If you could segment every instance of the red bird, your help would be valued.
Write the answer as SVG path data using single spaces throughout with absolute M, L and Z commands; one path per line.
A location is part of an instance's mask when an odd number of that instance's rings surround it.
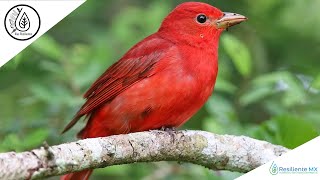
M 227 28 L 248 19 L 241 15 L 233 13 L 226 13 L 208 4 L 197 2 L 187 2 L 176 7 L 163 21 L 159 30 L 135 45 L 119 60 L 104 72 L 93 84 L 83 97 L 87 100 L 72 120 L 66 127 L 63 132 L 68 130 L 83 116 L 88 117 L 88 122 L 84 129 L 79 132 L 78 137 L 83 139 L 129 133 L 154 129 L 178 127 L 191 118 L 205 103 L 213 91 L 218 71 L 218 47 L 220 34 Z M 86 170 L 81 172 L 64 175 L 61 179 L 88 179 L 93 170 Z

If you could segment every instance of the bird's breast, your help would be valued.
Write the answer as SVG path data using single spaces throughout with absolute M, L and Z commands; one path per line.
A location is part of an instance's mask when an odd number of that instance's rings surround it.
M 171 112 L 167 118 L 170 122 L 174 122 L 175 126 L 183 124 L 186 121 L 202 107 L 210 96 L 214 88 L 215 83 L 218 70 L 217 58 L 216 54 L 212 53 L 206 53 L 202 51 L 198 51 L 200 52 L 190 53 L 186 52 L 184 55 L 180 55 L 176 62 L 172 63 L 171 68 L 168 68 L 168 72 L 163 74 L 157 83 L 158 83 L 159 87 L 159 91 L 162 91 L 164 95 L 162 100 L 167 102 L 163 104 L 169 104 L 166 112 Z
M 199 95 L 200 96 L 204 98 L 208 98 L 211 94 L 213 90 L 217 75 L 218 71 L 218 59 L 217 48 L 216 50 L 195 49 L 191 50 L 187 50 L 187 52 L 195 52 L 193 53 L 186 53 L 185 61 L 183 61 L 183 65 L 186 73 L 190 76 L 192 76 L 196 85 L 196 90 Z

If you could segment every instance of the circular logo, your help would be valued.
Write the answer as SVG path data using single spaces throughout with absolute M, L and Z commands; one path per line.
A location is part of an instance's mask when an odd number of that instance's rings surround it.
M 8 34 L 13 38 L 17 40 L 22 40 L 20 41 L 28 40 L 32 38 L 38 33 L 40 26 L 40 17 L 37 11 L 32 7 L 28 5 L 26 5 L 20 4 L 22 5 L 17 5 L 11 8 L 7 13 L 5 17 L 5 28 Z

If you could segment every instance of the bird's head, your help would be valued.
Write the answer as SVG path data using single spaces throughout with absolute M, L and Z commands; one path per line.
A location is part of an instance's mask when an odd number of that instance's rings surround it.
M 220 35 L 223 30 L 247 20 L 246 17 L 239 14 L 223 12 L 217 8 L 205 3 L 197 2 L 187 2 L 179 5 L 165 18 L 159 30 L 162 34 L 172 36 L 168 38 L 179 39 L 179 41 L 187 41 L 187 43 L 193 42 L 214 41 L 218 41 Z

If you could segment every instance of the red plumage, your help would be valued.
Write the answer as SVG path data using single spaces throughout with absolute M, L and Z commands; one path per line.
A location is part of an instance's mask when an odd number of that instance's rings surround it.
M 88 99 L 77 113 L 74 118 L 66 127 L 63 132 L 67 131 L 83 116 L 89 116 L 86 127 L 78 134 L 78 138 L 89 138 L 98 137 L 135 132 L 153 129 L 158 129 L 162 127 L 177 127 L 181 125 L 185 122 L 202 107 L 211 94 L 213 90 L 218 70 L 218 43 L 221 32 L 226 28 L 219 28 L 217 22 L 220 19 L 224 17 L 224 13 L 216 8 L 204 3 L 189 2 L 181 4 L 168 15 L 163 22 L 158 32 L 146 38 L 134 46 L 117 62 L 105 71 L 93 84 L 83 97 Z M 82 177 L 87 180 L 92 171 L 85 171 L 66 175 L 61 179 L 70 179 Z M 199 15 L 205 15 L 207 19 L 205 23 L 196 22 Z

